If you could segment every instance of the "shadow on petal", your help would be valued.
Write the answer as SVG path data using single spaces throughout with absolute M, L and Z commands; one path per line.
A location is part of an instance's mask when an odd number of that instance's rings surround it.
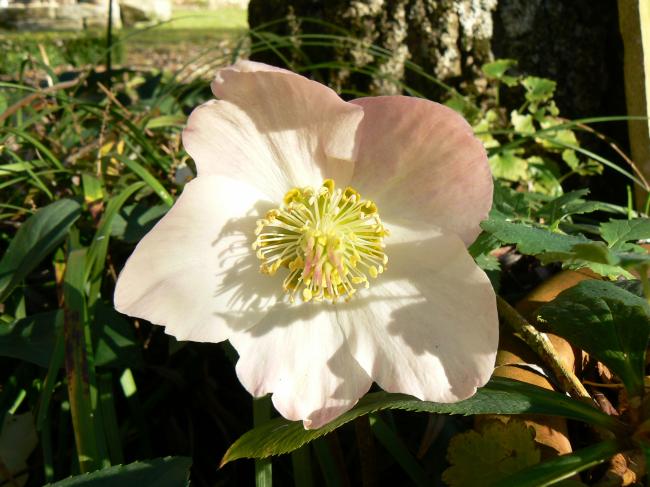
M 259 272 L 259 261 L 251 247 L 255 237 L 256 221 L 273 206 L 268 202 L 262 201 L 256 203 L 254 208 L 244 217 L 230 219 L 224 226 L 212 245 L 218 254 L 217 286 L 213 296 L 225 299 L 224 306 L 215 315 L 223 319 L 226 325 L 234 330 L 242 330 L 255 325 L 276 303 L 284 298 L 281 283 L 277 278 L 270 278 Z

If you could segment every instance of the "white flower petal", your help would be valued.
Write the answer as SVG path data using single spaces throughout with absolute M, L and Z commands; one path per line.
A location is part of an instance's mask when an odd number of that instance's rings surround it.
M 486 383 L 493 370 L 498 342 L 498 322 L 494 290 L 484 272 L 476 265 L 467 252 L 462 241 L 455 235 L 426 230 L 422 240 L 412 240 L 414 234 L 394 225 L 388 225 L 394 237 L 387 241 L 388 269 L 372 283 L 369 289 L 358 293 L 350 303 L 337 306 L 338 319 L 347 337 L 351 353 L 368 374 L 386 391 L 407 393 L 424 400 L 439 402 L 454 402 L 471 396 L 478 387 Z
M 271 392 L 274 406 L 286 418 L 292 420 L 302 420 L 306 429 L 318 428 L 353 407 L 361 396 L 369 389 L 372 381 L 350 354 L 343 334 L 336 321 L 334 310 L 327 304 L 306 303 L 299 305 L 276 306 L 259 324 L 245 331 L 234 334 L 230 340 L 240 356 L 236 368 L 239 379 L 247 390 L 257 398 Z
M 245 62 L 220 70 L 211 87 L 220 100 L 209 102 L 197 108 L 191 115 L 183 135 L 184 146 L 196 163 L 199 176 L 210 174 L 221 174 L 253 184 L 279 203 L 286 191 L 295 186 L 320 186 L 324 178 L 332 178 L 340 185 L 346 185 L 352 173 L 356 154 L 355 133 L 363 115 L 361 107 L 343 101 L 330 88 L 293 73 L 257 63 Z
M 114 299 L 115 306 L 120 312 L 145 319 L 166 327 L 166 332 L 181 340 L 218 342 L 227 339 L 233 329 L 247 328 L 258 322 L 283 293 L 277 282 L 259 273 L 259 263 L 251 248 L 257 218 L 269 208 L 261 192 L 246 184 L 223 177 L 203 176 L 188 183 L 178 200 L 169 212 L 141 241 L 127 262 L 118 279 Z
M 363 107 L 365 115 L 359 129 L 359 153 L 351 183 L 363 196 L 375 200 L 383 219 L 405 218 L 428 225 L 432 224 L 460 235 L 467 245 L 480 233 L 479 222 L 486 218 L 492 203 L 493 183 L 484 146 L 474 135 L 468 123 L 454 111 L 440 104 L 414 97 L 390 96 L 357 99 L 351 102 Z

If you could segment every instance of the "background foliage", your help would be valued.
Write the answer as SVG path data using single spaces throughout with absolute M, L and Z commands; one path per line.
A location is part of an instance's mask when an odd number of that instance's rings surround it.
M 185 485 L 191 477 L 193 485 L 343 485 L 408 482 L 417 485 L 477 485 L 465 465 L 483 464 L 493 485 L 596 485 L 612 473 L 609 458 L 626 451 L 646 452 L 649 408 L 645 399 L 646 349 L 650 328 L 649 285 L 643 280 L 650 262 L 641 244 L 650 237 L 647 209 L 633 206 L 632 187 L 648 188 L 647 182 L 617 143 L 601 133 L 598 124 L 627 121 L 627 116 L 567 120 L 554 102 L 556 82 L 522 73 L 511 59 L 496 60 L 481 67 L 487 89 L 478 94 L 443 84 L 415 63 L 408 63 L 409 78 L 444 88 L 442 101 L 465 115 L 486 147 L 496 180 L 493 210 L 471 252 L 500 293 L 502 323 L 541 358 L 542 365 L 516 363 L 549 379 L 557 391 L 546 390 L 517 380 L 496 377 L 472 399 L 449 405 L 421 402 L 405 396 L 373 391 L 358 406 L 321 430 L 305 432 L 301 425 L 274 417 L 268 399 L 251 401 L 234 376 L 235 351 L 227 344 L 179 343 L 151 324 L 122 316 L 111 308 L 115 278 L 136 243 L 168 210 L 193 172 L 193 164 L 181 147 L 180 132 L 191 109 L 211 97 L 207 81 L 200 76 L 241 57 L 292 51 L 290 68 L 319 79 L 328 70 L 356 67 L 309 62 L 304 49 L 323 47 L 347 48 L 356 42 L 343 33 L 282 36 L 259 29 L 238 37 L 240 17 L 232 13 L 222 30 L 209 29 L 217 44 L 194 52 L 173 69 L 136 69 L 120 62 L 158 36 L 156 29 L 175 31 L 171 24 L 140 32 L 123 32 L 111 48 L 116 68 L 108 72 L 101 65 L 107 53 L 102 36 L 63 38 L 60 43 L 10 36 L 0 41 L 3 52 L 0 100 L 0 385 L 0 485 Z M 527 319 L 510 306 L 546 278 L 565 269 L 590 273 L 592 279 L 567 290 Z M 507 418 L 525 414 L 567 418 L 570 426 L 566 435 L 576 454 L 549 454 L 531 423 Z M 627 206 L 590 198 L 589 182 L 613 173 L 621 174 L 627 183 L 617 188 Z M 556 349 L 539 330 L 552 332 L 585 352 L 589 362 L 581 371 L 564 367 Z M 394 85 L 394 89 L 418 97 L 419 90 L 378 70 L 364 69 L 357 74 Z M 391 56 L 387 50 L 370 44 L 367 48 L 376 58 Z M 174 34 L 192 43 L 179 20 Z M 499 415 L 481 425 L 478 416 Z M 645 471 L 631 471 L 640 480 Z M 255 463 L 235 460 L 255 457 Z

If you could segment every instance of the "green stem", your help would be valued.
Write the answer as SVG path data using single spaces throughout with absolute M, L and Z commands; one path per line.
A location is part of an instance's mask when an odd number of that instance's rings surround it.
M 255 477 L 256 487 L 272 487 L 272 465 L 271 458 L 255 459 Z M 253 416 L 254 426 L 259 426 L 269 420 L 271 416 L 271 399 L 269 395 L 258 399 L 253 399 Z

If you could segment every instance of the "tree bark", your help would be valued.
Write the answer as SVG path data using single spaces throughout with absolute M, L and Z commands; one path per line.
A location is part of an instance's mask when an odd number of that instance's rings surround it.
M 355 68 L 320 70 L 321 78 L 336 90 L 373 94 L 394 94 L 402 91 L 399 82 L 423 95 L 436 99 L 444 96 L 444 89 L 409 68 L 409 62 L 416 64 L 427 74 L 470 93 L 480 90 L 480 66 L 496 57 L 517 59 L 522 73 L 552 78 L 559 83 L 556 100 L 565 117 L 579 117 L 610 113 L 625 113 L 622 68 L 622 45 L 619 32 L 616 2 L 584 0 L 263 0 L 251 0 L 249 6 L 249 24 L 253 29 L 275 19 L 289 19 L 265 29 L 280 35 L 295 35 L 298 49 L 281 51 L 288 60 L 298 66 L 314 63 L 330 63 L 355 66 Z M 310 47 L 298 37 L 303 34 L 330 34 L 347 35 L 357 40 L 353 44 L 324 47 Z M 261 61 L 282 65 L 283 61 L 274 53 L 268 51 L 252 56 Z M 369 48 L 373 44 L 388 51 L 387 55 L 380 55 Z M 318 24 L 303 18 L 318 18 L 329 25 Z M 362 73 L 374 71 L 374 77 Z
M 443 91 L 440 87 L 407 69 L 409 61 L 418 65 L 427 73 L 445 82 L 461 83 L 476 78 L 480 64 L 491 60 L 490 41 L 492 33 L 492 11 L 496 6 L 497 0 L 368 0 L 364 1 L 344 0 L 323 1 L 313 0 L 251 0 L 249 7 L 249 24 L 253 29 L 280 17 L 288 21 L 275 24 L 268 29 L 279 35 L 323 34 L 349 36 L 357 41 L 353 43 L 340 43 L 326 47 L 309 47 L 298 38 L 296 42 L 298 48 L 281 52 L 293 63 L 304 66 L 306 58 L 312 63 L 334 63 L 347 66 L 352 65 L 355 69 L 330 69 L 322 73 L 324 80 L 337 90 L 375 95 L 401 93 L 400 81 L 421 94 L 438 98 Z M 275 64 L 282 64 L 281 58 L 274 53 L 269 51 L 254 55 L 256 59 Z M 325 25 L 312 22 L 304 18 L 319 18 Z M 373 45 L 387 52 L 381 52 L 371 49 Z M 362 74 L 371 70 L 375 76 Z

